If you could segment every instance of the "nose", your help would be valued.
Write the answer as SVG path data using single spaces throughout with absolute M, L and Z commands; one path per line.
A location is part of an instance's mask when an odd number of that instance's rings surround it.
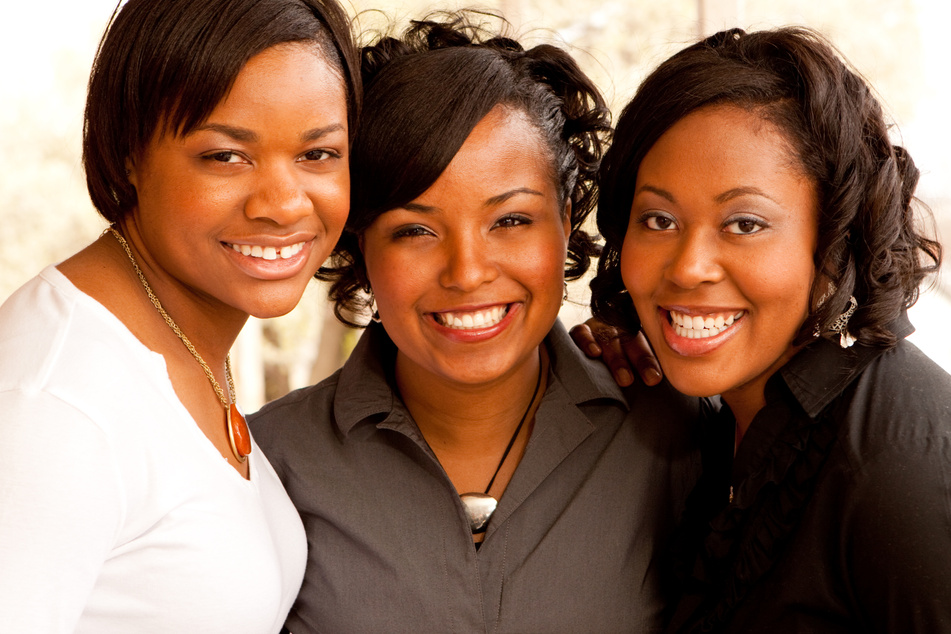
M 314 206 L 303 185 L 302 178 L 296 174 L 294 165 L 265 165 L 259 167 L 253 190 L 246 200 L 245 213 L 248 218 L 270 220 L 275 224 L 285 226 L 292 225 L 314 212 Z
M 465 292 L 473 291 L 483 284 L 490 282 L 497 278 L 499 273 L 497 265 L 488 245 L 481 235 L 466 233 L 446 241 L 444 245 L 445 259 L 445 265 L 440 274 L 440 284 L 445 287 Z
M 721 254 L 716 236 L 709 235 L 699 231 L 685 233 L 678 243 L 665 268 L 665 278 L 677 286 L 684 289 L 693 289 L 705 283 L 714 283 L 723 279 L 724 273 L 721 263 Z

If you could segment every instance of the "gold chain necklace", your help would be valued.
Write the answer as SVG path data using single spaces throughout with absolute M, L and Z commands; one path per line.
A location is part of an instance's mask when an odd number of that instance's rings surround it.
M 126 240 L 113 226 L 108 229 L 123 248 L 131 263 L 152 304 L 203 369 L 224 409 L 230 446 L 235 458 L 241 463 L 245 462 L 252 449 L 247 423 L 235 404 L 235 389 L 231 371 L 230 354 L 226 355 L 226 375 L 229 391 L 227 400 L 211 369 L 191 342 L 165 310 L 148 283 L 133 254 Z

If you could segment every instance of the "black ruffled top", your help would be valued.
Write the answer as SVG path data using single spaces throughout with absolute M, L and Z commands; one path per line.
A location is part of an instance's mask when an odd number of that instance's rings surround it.
M 703 476 L 690 496 L 674 547 L 675 572 L 683 593 L 669 630 L 676 632 L 792 632 L 951 631 L 951 476 L 951 378 L 906 341 L 888 352 L 857 345 L 845 350 L 825 339 L 810 344 L 768 381 L 765 391 L 766 405 L 756 416 L 733 458 L 735 420 L 729 408 L 710 407 L 703 438 Z M 936 542 L 922 544 L 916 536 L 939 535 Z M 912 330 L 906 318 L 898 327 L 902 337 Z M 914 573 L 901 573 L 908 564 L 916 564 Z M 913 508 L 895 510 L 907 501 Z

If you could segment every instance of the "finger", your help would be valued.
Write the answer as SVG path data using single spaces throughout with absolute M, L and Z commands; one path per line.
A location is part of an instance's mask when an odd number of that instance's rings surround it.
M 634 379 L 632 369 L 620 339 L 615 331 L 615 337 L 606 340 L 602 340 L 602 360 L 610 369 L 618 385 L 625 387 L 631 385 Z
M 602 348 L 598 343 L 590 327 L 586 324 L 579 324 L 572 328 L 569 333 L 576 345 L 580 349 L 590 358 L 599 358 L 602 354 Z
M 661 382 L 663 375 L 659 363 L 642 331 L 634 337 L 627 337 L 622 340 L 622 347 L 627 358 L 635 368 L 646 385 L 653 386 Z

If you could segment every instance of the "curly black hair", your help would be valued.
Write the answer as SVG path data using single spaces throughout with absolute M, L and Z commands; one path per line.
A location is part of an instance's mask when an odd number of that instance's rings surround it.
M 819 201 L 818 242 L 814 257 L 816 275 L 812 290 L 812 310 L 794 340 L 797 345 L 813 339 L 817 331 L 829 336 L 831 325 L 854 296 L 859 304 L 848 325 L 850 333 L 866 345 L 889 347 L 897 342 L 890 326 L 904 309 L 916 302 L 922 279 L 941 265 L 941 245 L 921 234 L 916 227 L 916 206 L 928 217 L 930 212 L 913 197 L 920 173 L 905 148 L 892 145 L 881 107 L 868 85 L 819 34 L 805 28 L 791 27 L 748 33 L 738 29 L 720 32 L 675 54 L 650 73 L 620 116 L 611 149 L 606 153 L 599 176 L 600 199 L 597 222 L 605 243 L 592 286 L 592 312 L 604 321 L 633 332 L 640 323 L 620 276 L 620 253 L 629 221 L 637 172 L 644 156 L 665 132 L 691 112 L 707 106 L 727 104 L 747 109 L 777 126 L 786 135 L 804 172 L 816 183 Z M 835 291 L 822 302 L 832 282 Z
M 413 22 L 400 38 L 385 36 L 360 51 L 365 94 L 361 124 L 351 151 L 351 209 L 347 226 L 326 267 L 317 272 L 317 278 L 331 282 L 329 296 L 335 305 L 335 315 L 346 325 L 362 327 L 370 295 L 364 259 L 359 247 L 359 237 L 381 213 L 407 204 L 425 192 L 442 174 L 475 126 L 498 104 L 524 113 L 543 138 L 550 154 L 552 171 L 562 201 L 572 200 L 566 278 L 575 279 L 583 275 L 599 252 L 597 241 L 582 228 L 597 201 L 596 175 L 610 130 L 610 112 L 598 89 L 567 52 L 548 44 L 526 49 L 499 29 L 494 31 L 479 23 L 479 18 L 506 22 L 497 16 L 467 11 L 434 14 Z

